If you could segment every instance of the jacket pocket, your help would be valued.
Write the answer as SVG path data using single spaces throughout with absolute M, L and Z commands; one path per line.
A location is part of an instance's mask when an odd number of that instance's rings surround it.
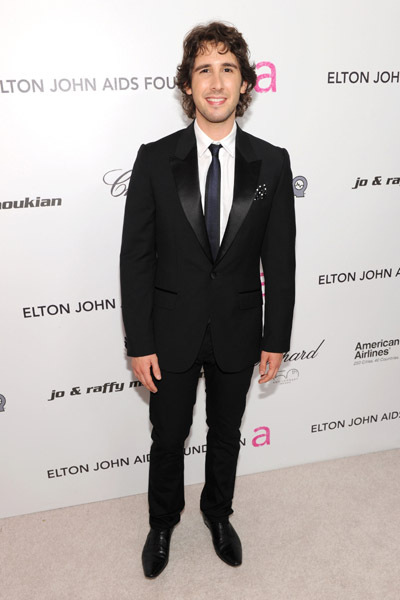
M 174 309 L 176 304 L 177 297 L 177 293 L 164 290 L 160 288 L 155 288 L 154 297 L 154 305 L 160 307 L 168 309 Z
M 261 290 L 254 290 L 256 291 L 245 292 L 239 293 L 239 305 L 241 309 L 248 309 L 257 307 L 262 305 L 262 295 Z

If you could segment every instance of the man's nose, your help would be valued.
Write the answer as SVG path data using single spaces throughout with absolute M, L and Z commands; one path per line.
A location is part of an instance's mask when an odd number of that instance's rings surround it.
M 212 77 L 211 84 L 211 88 L 214 90 L 222 90 L 223 86 L 222 78 L 220 73 L 219 72 L 215 72 Z

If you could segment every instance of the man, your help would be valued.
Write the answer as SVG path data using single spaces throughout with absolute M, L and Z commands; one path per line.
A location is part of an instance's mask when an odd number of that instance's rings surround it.
M 216 554 L 227 564 L 237 567 L 243 561 L 240 538 L 229 521 L 240 441 L 240 426 L 254 365 L 260 361 L 260 384 L 269 381 L 277 374 L 284 352 L 289 349 L 294 299 L 294 251 L 295 227 L 291 169 L 287 151 L 241 131 L 234 118 L 243 114 L 251 99 L 250 93 L 256 82 L 255 68 L 249 64 L 247 43 L 236 29 L 221 23 L 211 23 L 193 29 L 185 38 L 182 64 L 178 68 L 177 80 L 186 114 L 195 120 L 190 126 L 156 142 L 141 146 L 133 170 L 127 197 L 121 255 L 122 309 L 127 338 L 127 349 L 135 375 L 150 392 L 150 418 L 153 425 L 149 480 L 150 530 L 141 556 L 146 577 L 156 577 L 167 564 L 171 534 L 184 506 L 184 442 L 190 431 L 200 369 L 204 367 L 208 432 L 205 477 L 200 506 L 206 526 L 210 529 Z M 263 266 L 266 290 L 264 331 L 262 333 L 262 297 L 260 277 L 260 258 Z

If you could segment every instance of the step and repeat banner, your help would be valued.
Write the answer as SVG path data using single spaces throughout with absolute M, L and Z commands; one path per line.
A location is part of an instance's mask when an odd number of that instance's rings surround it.
M 400 443 L 400 243 L 400 147 L 399 122 L 400 88 L 399 7 L 397 1 L 321 3 L 317 0 L 256 2 L 219 1 L 216 11 L 179 0 L 168 3 L 100 0 L 93 1 L 5 0 L 0 21 L 0 109 L 1 113 L 0 244 L 1 311 L 0 380 L 0 516 L 3 517 L 146 492 L 150 441 L 148 394 L 133 377 L 125 352 L 118 270 L 124 202 L 131 171 L 139 146 L 186 126 L 174 78 L 185 33 L 197 23 L 217 19 L 234 23 L 247 39 L 259 75 L 251 108 L 239 122 L 244 129 L 290 151 L 297 218 L 297 298 L 292 343 L 275 381 L 260 388 L 255 372 L 243 425 L 238 475 L 398 447 Z M 204 380 L 200 379 L 193 429 L 186 445 L 186 484 L 203 481 L 205 446 Z

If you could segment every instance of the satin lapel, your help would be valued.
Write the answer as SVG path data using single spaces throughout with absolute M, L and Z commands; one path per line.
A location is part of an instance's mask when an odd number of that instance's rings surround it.
M 176 155 L 170 158 L 170 164 L 174 177 L 180 201 L 185 214 L 198 239 L 199 242 L 208 258 L 212 261 L 211 252 L 202 208 L 199 184 L 197 151 L 193 126 L 191 124 L 184 132 L 177 148 Z
M 238 128 L 237 134 L 238 138 L 238 142 L 236 147 L 235 168 L 235 175 L 234 194 L 232 206 L 224 236 L 217 256 L 216 262 L 220 261 L 226 253 L 234 240 L 252 204 L 257 186 L 261 164 L 261 160 L 247 161 L 242 152 L 244 150 L 248 150 L 247 155 L 253 156 L 253 152 L 248 142 L 244 138 L 245 134 Z

